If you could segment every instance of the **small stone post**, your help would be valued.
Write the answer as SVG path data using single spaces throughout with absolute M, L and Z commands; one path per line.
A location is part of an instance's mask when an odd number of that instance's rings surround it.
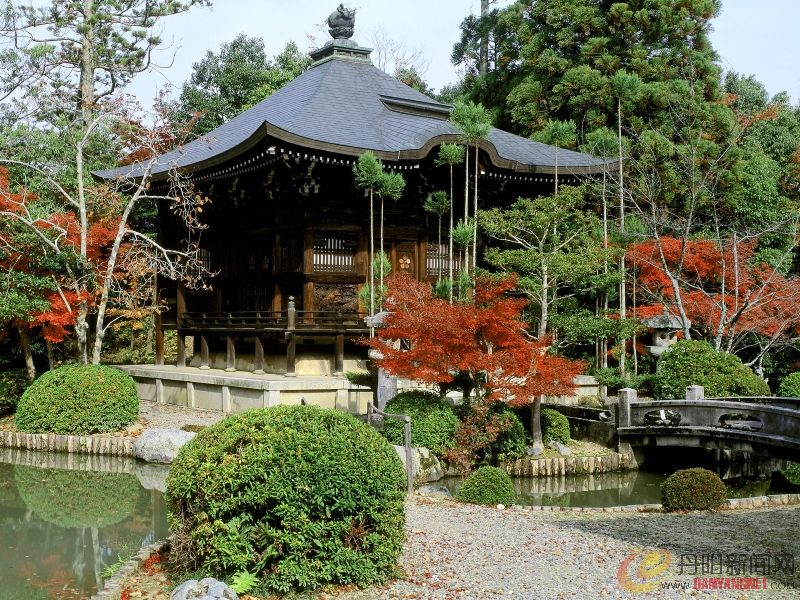
M 696 402 L 704 400 L 704 387 L 699 385 L 691 385 L 686 387 L 686 391 L 685 398 L 688 401 L 692 401 Z
M 631 416 L 630 412 L 631 404 L 637 401 L 637 390 L 630 388 L 624 388 L 619 390 L 618 395 L 617 423 L 618 427 L 627 427 L 631 426 Z

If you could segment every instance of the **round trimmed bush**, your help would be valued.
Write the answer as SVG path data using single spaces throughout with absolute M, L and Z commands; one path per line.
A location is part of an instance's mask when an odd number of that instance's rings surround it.
M 207 571 L 219 577 L 245 570 L 258 576 L 266 590 L 284 592 L 294 589 L 311 589 L 330 584 L 352 584 L 364 586 L 384 581 L 396 572 L 396 563 L 404 542 L 405 473 L 396 451 L 374 429 L 343 412 L 311 406 L 280 406 L 237 414 L 203 430 L 182 448 L 169 470 L 166 495 L 169 523 L 175 539 L 172 552 L 177 563 Z
M 31 467 L 19 465 L 15 467 L 15 479 L 18 491 L 26 505 L 41 519 L 65 528 L 104 527 L 121 522 L 134 511 L 139 492 L 139 484 L 135 476 L 129 474 L 82 471 Z
M 726 486 L 716 473 L 702 468 L 691 468 L 676 471 L 663 482 L 661 487 L 663 508 L 668 511 L 705 510 L 716 510 L 725 504 L 727 493 Z
M 495 441 L 491 444 L 490 449 L 492 457 L 500 461 L 515 460 L 525 455 L 527 446 L 526 443 L 526 434 L 524 426 L 522 422 L 514 411 L 503 403 L 496 403 L 492 408 L 493 412 L 497 413 L 504 422 L 506 428 L 500 433 Z
M 454 446 L 454 437 L 459 425 L 459 421 L 452 408 L 446 401 L 435 393 L 419 390 L 410 390 L 399 393 L 387 403 L 386 412 L 411 416 L 411 426 L 412 445 L 418 447 L 425 447 L 435 454 L 441 455 Z M 404 443 L 403 423 L 395 419 L 384 419 L 384 436 L 392 444 L 400 445 Z
M 117 431 L 129 425 L 137 419 L 139 410 L 139 401 L 134 381 L 129 375 L 119 370 L 100 365 L 67 365 L 47 372 L 33 382 L 20 399 L 15 418 L 17 428 L 22 431 L 35 433 L 84 434 Z
M 465 480 L 456 494 L 456 500 L 467 503 L 489 505 L 503 504 L 508 505 L 515 504 L 516 494 L 511 478 L 504 470 L 489 466 L 482 466 Z
M 777 394 L 779 397 L 794 398 L 800 398 L 800 371 L 794 372 L 788 375 L 782 380 L 778 389 Z
M 556 410 L 547 408 L 541 408 L 540 418 L 542 435 L 542 440 L 546 445 L 551 439 L 566 445 L 570 442 L 570 431 L 569 422 L 566 416 Z
M 21 369 L 14 369 L 0 372 L 0 415 L 6 414 L 14 411 L 20 398 L 24 392 L 28 384 L 28 380 L 26 372 Z
M 653 392 L 656 399 L 684 398 L 687 385 L 700 385 L 705 387 L 705 397 L 760 396 L 770 396 L 770 387 L 737 357 L 731 354 L 717 351 L 708 342 L 692 340 L 680 340 L 668 350 L 664 352 L 658 360 L 656 372 L 653 378 Z

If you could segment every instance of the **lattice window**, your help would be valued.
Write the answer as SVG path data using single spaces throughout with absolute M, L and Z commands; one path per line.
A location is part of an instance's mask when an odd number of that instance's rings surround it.
M 443 242 L 440 246 L 435 242 L 429 240 L 427 246 L 427 256 L 426 258 L 427 272 L 428 277 L 434 277 L 438 276 L 440 267 L 443 278 L 449 276 L 449 262 L 448 258 L 449 252 L 449 246 L 447 242 Z M 461 267 L 461 263 L 458 248 L 454 248 L 454 253 L 453 268 L 455 277 Z
M 356 239 L 329 235 L 316 235 L 313 248 L 313 272 L 353 272 L 357 243 Z

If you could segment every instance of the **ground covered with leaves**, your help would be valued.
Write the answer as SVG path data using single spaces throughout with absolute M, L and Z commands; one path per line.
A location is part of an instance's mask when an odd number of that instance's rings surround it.
M 792 507 L 745 511 L 703 512 L 685 514 L 533 511 L 516 507 L 505 510 L 416 497 L 406 504 L 408 537 L 400 564 L 406 576 L 386 585 L 363 590 L 343 589 L 286 596 L 294 600 L 369 600 L 378 598 L 431 600 L 509 598 L 522 600 L 584 597 L 607 598 L 684 598 L 690 589 L 665 589 L 660 583 L 692 586 L 694 575 L 687 561 L 714 554 L 771 557 L 796 553 L 800 530 L 800 508 Z M 766 577 L 769 591 L 717 591 L 710 598 L 797 598 L 800 593 L 800 573 L 775 568 L 773 559 L 772 573 Z M 167 599 L 170 588 L 176 584 L 157 565 L 125 581 L 128 598 Z M 630 591 L 643 550 L 655 550 L 669 562 L 651 591 Z M 243 600 L 266 600 L 245 596 Z

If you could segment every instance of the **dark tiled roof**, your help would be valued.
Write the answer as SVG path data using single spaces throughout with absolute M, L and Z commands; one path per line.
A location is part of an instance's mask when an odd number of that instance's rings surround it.
M 152 171 L 153 175 L 161 174 L 173 167 L 200 170 L 236 156 L 267 136 L 313 149 L 357 156 L 369 149 L 385 160 L 421 159 L 441 142 L 458 140 L 458 130 L 446 120 L 448 108 L 390 76 L 368 62 L 332 58 L 318 63 L 271 96 L 199 139 L 161 156 Z M 481 145 L 495 167 L 518 171 L 552 173 L 555 162 L 555 148 L 494 128 Z M 559 172 L 574 173 L 600 170 L 603 160 L 586 154 L 565 150 L 558 150 Z M 140 164 L 96 173 L 100 179 L 141 175 Z

